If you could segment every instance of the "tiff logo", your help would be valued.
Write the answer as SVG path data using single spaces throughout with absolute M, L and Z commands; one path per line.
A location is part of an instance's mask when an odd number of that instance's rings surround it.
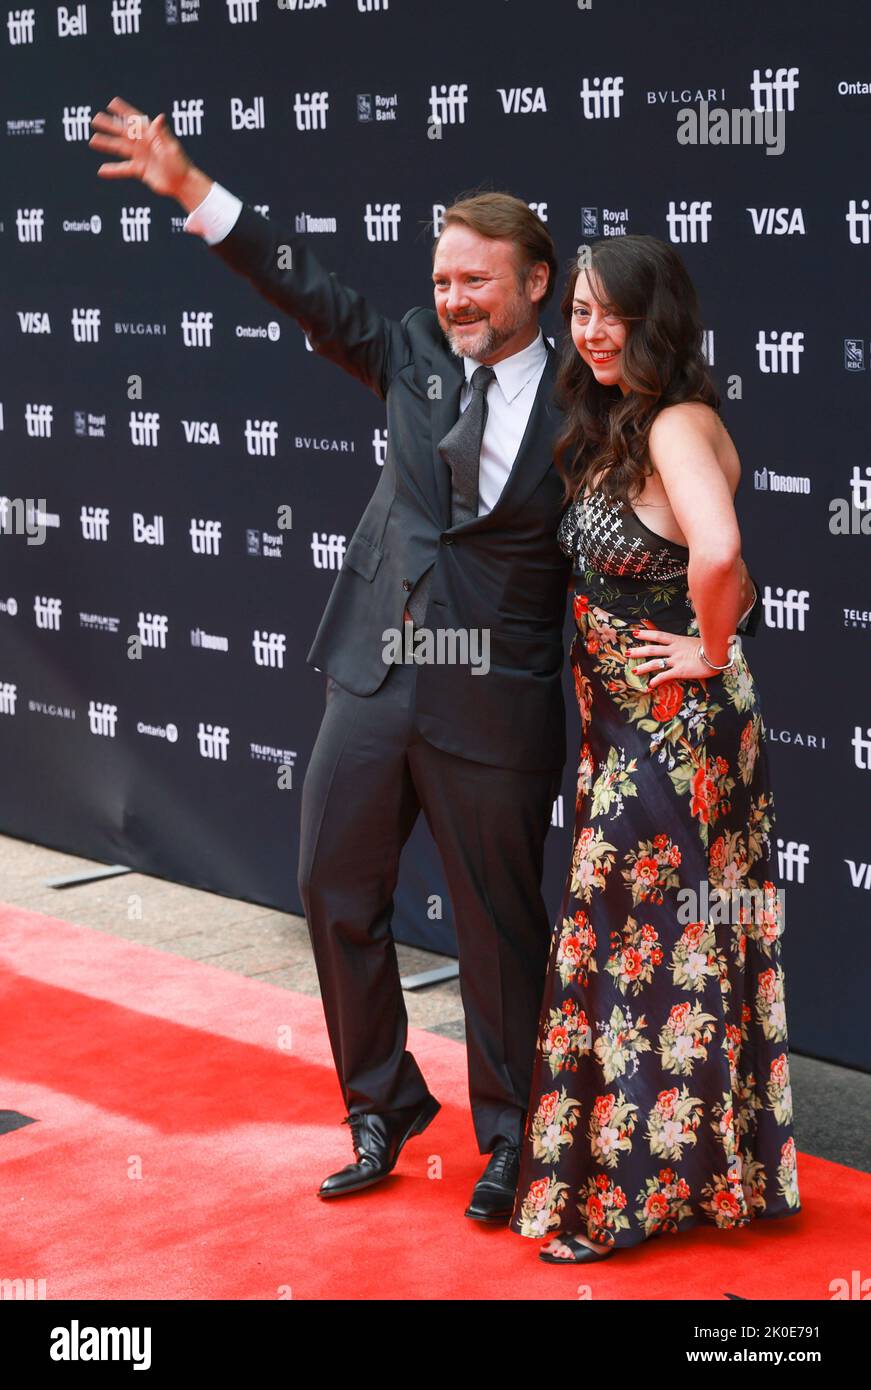
M 17 686 L 13 683 L 0 680 L 0 714 L 14 715 L 16 711 L 17 693 Z
M 397 241 L 399 224 L 401 220 L 401 205 L 397 203 L 372 204 L 367 202 L 364 214 L 364 223 L 367 240 L 371 242 Z
M 763 605 L 766 625 L 779 629 L 805 631 L 804 619 L 808 611 L 809 590 L 788 589 L 785 593 L 783 588 L 778 586 L 772 595 L 771 586 L 766 585 L 763 596 Z
M 859 510 L 866 510 L 871 508 L 871 467 L 865 467 L 866 478 L 861 478 L 858 465 L 854 465 L 850 480 L 853 506 Z
M 864 735 L 860 726 L 855 726 L 851 743 L 854 750 L 854 756 L 855 766 L 861 770 L 871 770 L 871 728 L 866 729 Z
M 711 201 L 692 201 L 688 204 L 684 199 L 677 205 L 671 199 L 666 216 L 670 239 L 674 243 L 708 243 L 708 228 L 711 222 Z
M 212 311 L 183 311 L 181 321 L 182 339 L 184 347 L 210 347 L 214 315 Z
M 160 428 L 160 417 L 157 411 L 131 410 L 128 425 L 132 444 L 139 447 L 156 447 L 158 443 L 158 435 Z
M 121 209 L 119 220 L 121 227 L 123 242 L 148 242 L 151 219 L 151 209 L 147 206 L 125 207 Z
M 198 750 L 202 757 L 216 760 L 227 761 L 229 742 L 229 729 L 225 726 L 206 724 L 200 721 L 197 734 Z
M 432 122 L 437 125 L 465 123 L 465 114 L 468 101 L 468 83 L 456 84 L 431 84 L 429 103 Z
M 80 105 L 76 106 L 63 106 L 61 121 L 64 140 L 68 142 L 85 140 L 90 138 L 90 125 L 92 110 L 91 105 Z
M 277 434 L 278 426 L 276 420 L 254 420 L 246 418 L 244 433 L 247 453 L 252 456 L 267 456 L 274 457 L 276 453 Z
M 100 337 L 101 317 L 101 311 L 97 308 L 89 308 L 73 307 L 71 317 L 74 342 L 98 342 Z
M 142 646 L 160 649 L 166 649 L 166 638 L 168 630 L 168 619 L 165 614 L 145 613 L 140 610 L 138 614 L 137 627 L 140 642 Z
M 848 225 L 850 243 L 856 245 L 868 245 L 871 241 L 871 212 L 869 212 L 869 199 L 863 198 L 858 209 L 855 198 L 850 200 L 845 219 Z
M 111 15 L 113 23 L 113 31 L 118 36 L 126 36 L 139 33 L 139 22 L 141 11 L 141 0 L 112 0 Z
M 9 44 L 16 45 L 34 42 L 35 11 L 32 9 L 8 10 L 7 21 Z
M 202 125 L 204 106 L 204 101 L 201 97 L 200 98 L 174 99 L 171 116 L 174 132 L 179 137 L 202 134 Z
M 83 539 L 90 541 L 107 541 L 110 516 L 109 509 L 105 507 L 91 506 L 83 504 L 80 513 L 80 526 Z
M 799 85 L 798 78 L 799 69 L 796 67 L 775 69 L 766 68 L 764 78 L 760 76 L 760 69 L 754 69 L 750 87 L 754 102 L 754 109 L 762 111 L 794 111 L 794 97 Z
M 582 113 L 586 119 L 620 117 L 620 99 L 623 94 L 623 76 L 608 76 L 604 78 L 593 78 L 592 82 L 585 76 L 579 94 L 582 104 Z
M 785 841 L 778 837 L 776 841 L 778 852 L 778 873 L 780 877 L 792 882 L 805 883 L 804 870 L 809 861 L 809 848 L 808 844 L 792 841 Z
M 387 441 L 387 428 L 374 427 L 372 441 L 373 453 L 376 466 L 383 467 L 386 461 Z
M 226 0 L 229 21 L 231 24 L 256 22 L 258 18 L 257 12 L 259 0 Z
M 297 128 L 302 132 L 326 128 L 326 116 L 329 105 L 328 91 L 315 92 L 295 93 L 294 104 L 294 110 Z
M 52 434 L 53 408 L 50 404 L 38 404 L 28 403 L 25 407 L 25 423 L 27 435 L 31 437 L 50 438 Z
M 804 350 L 804 333 L 791 331 L 772 331 L 768 336 L 761 328 L 757 338 L 756 347 L 760 371 L 765 374 L 798 374 L 800 370 L 800 358 Z
M 88 720 L 90 732 L 97 736 L 114 738 L 116 736 L 118 712 L 117 705 L 90 700 L 88 706 Z
M 220 553 L 220 545 L 222 537 L 222 523 L 213 520 L 191 519 L 189 531 L 192 553 L 197 554 L 206 554 L 216 556 Z
M 44 225 L 45 215 L 43 208 L 17 208 L 16 213 L 16 228 L 19 241 L 23 243 L 29 243 L 42 242 L 42 234 Z
M 37 629 L 59 631 L 61 622 L 62 604 L 60 598 L 48 598 L 37 594 L 34 598 L 34 612 Z
M 254 653 L 255 665 L 279 669 L 284 669 L 284 656 L 286 649 L 286 638 L 284 634 L 255 629 L 253 634 L 252 643 Z
M 346 536 L 333 533 L 321 533 L 313 532 L 311 546 L 315 568 L 334 570 L 340 568 L 344 557 L 346 546 Z

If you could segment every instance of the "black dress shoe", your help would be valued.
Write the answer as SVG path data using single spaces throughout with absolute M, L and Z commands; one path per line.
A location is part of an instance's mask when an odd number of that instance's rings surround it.
M 323 1198 L 330 1198 L 355 1192 L 381 1181 L 391 1172 L 405 1143 L 411 1137 L 424 1131 L 440 1109 L 440 1103 L 430 1095 L 422 1106 L 413 1106 L 387 1112 L 365 1112 L 346 1116 L 343 1123 L 350 1124 L 356 1160 L 339 1171 L 328 1176 L 321 1185 L 317 1194 Z
M 475 1186 L 470 1203 L 465 1212 L 466 1217 L 486 1222 L 500 1223 L 509 1221 L 513 1208 L 519 1171 L 520 1145 L 501 1140 L 495 1148 L 481 1177 Z

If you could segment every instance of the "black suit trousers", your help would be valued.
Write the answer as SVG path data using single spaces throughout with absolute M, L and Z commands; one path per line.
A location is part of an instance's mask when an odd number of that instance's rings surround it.
M 458 757 L 428 743 L 414 726 L 416 664 L 394 665 L 379 690 L 368 696 L 353 695 L 327 676 L 326 708 L 305 777 L 302 798 L 299 886 L 311 938 L 332 1052 L 347 1112 L 382 1111 L 423 1103 L 429 1091 L 407 1043 L 407 1019 L 391 925 L 401 851 L 422 808 L 442 860 L 456 925 L 460 988 L 465 1013 L 470 1104 L 480 1153 L 491 1152 L 499 1137 L 519 1143 L 523 1134 L 551 934 L 541 890 L 544 842 L 560 780 L 555 772 L 505 769 Z

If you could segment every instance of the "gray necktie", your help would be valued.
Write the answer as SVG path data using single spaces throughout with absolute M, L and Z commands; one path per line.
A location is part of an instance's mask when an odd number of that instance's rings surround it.
M 452 526 L 478 516 L 480 454 L 487 415 L 486 391 L 496 375 L 492 367 L 480 365 L 471 376 L 472 398 L 451 429 L 438 446 L 440 454 L 450 467 L 452 478 Z M 423 624 L 433 570 L 432 565 L 419 580 L 408 602 L 407 606 L 416 627 Z

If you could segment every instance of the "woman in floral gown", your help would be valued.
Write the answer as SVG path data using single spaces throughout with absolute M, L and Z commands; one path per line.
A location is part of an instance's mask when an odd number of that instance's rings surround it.
M 726 1230 L 799 1211 L 781 949 L 784 915 L 770 860 L 774 814 L 760 697 L 738 637 L 759 601 L 741 556 L 733 499 L 741 468 L 701 351 L 702 334 L 694 288 L 675 249 L 652 237 L 629 236 L 594 244 L 588 265 L 573 267 L 561 308 L 570 333 L 558 380 L 567 418 L 557 457 L 570 502 L 560 526 L 560 544 L 575 559 L 575 635 L 570 656 L 580 714 L 581 740 L 572 859 L 551 948 L 511 1230 L 524 1237 L 550 1238 L 539 1254 L 551 1262 L 599 1259 L 649 1238 L 705 1223 Z

